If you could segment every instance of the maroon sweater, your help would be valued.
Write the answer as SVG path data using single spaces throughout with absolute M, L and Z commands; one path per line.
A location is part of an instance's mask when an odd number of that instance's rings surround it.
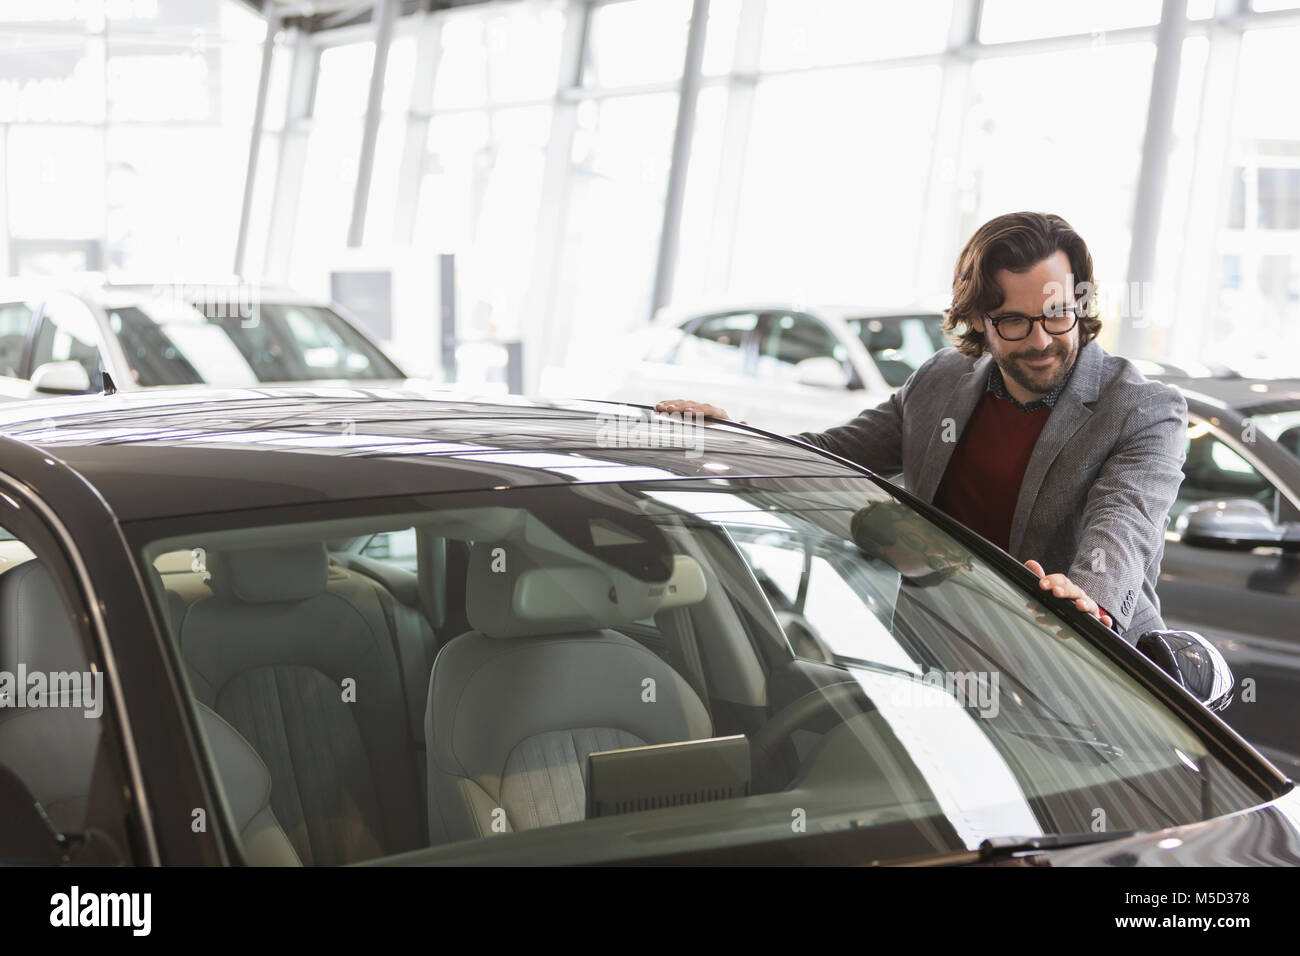
M 986 391 L 977 405 L 955 449 L 935 496 L 934 504 L 960 522 L 1004 549 L 1008 550 L 1011 525 L 1022 480 L 1037 439 L 1053 408 L 1044 405 L 1029 413 L 1008 400 L 999 398 L 992 391 Z

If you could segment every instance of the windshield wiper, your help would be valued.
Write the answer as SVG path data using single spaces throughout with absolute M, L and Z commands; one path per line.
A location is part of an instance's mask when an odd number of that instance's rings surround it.
M 1091 739 L 1076 735 L 1068 736 L 1041 733 L 1018 729 L 1008 728 L 1007 732 L 1033 742 L 1042 742 L 1050 748 L 1051 744 L 1062 744 L 1076 748 L 1082 752 L 1096 755 L 1104 761 L 1125 757 L 1124 749 L 1099 738 Z M 1062 721 L 1058 721 L 1071 730 L 1079 730 L 1078 726 Z
M 981 862 L 1011 857 L 1018 853 L 1046 849 L 1057 849 L 1105 842 L 1137 835 L 1146 831 L 1134 830 L 1103 832 L 1054 833 L 1030 837 L 1022 836 L 1005 836 L 985 839 L 979 846 L 979 858 Z

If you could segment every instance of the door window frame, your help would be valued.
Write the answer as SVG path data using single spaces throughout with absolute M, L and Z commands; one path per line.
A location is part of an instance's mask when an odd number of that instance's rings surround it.
M 159 865 L 158 849 L 149 825 L 150 811 L 145 803 L 143 773 L 133 747 L 129 742 L 129 731 L 112 651 L 98 599 L 86 566 L 68 529 L 49 505 L 37 495 L 30 493 L 22 481 L 0 470 L 0 523 L 35 554 L 33 558 L 46 565 L 77 631 L 87 666 L 98 668 L 104 675 L 105 704 L 101 719 L 101 742 L 96 749 L 95 764 L 99 766 L 99 755 L 107 748 L 115 783 L 130 793 L 118 803 L 128 838 L 121 848 L 127 865 Z

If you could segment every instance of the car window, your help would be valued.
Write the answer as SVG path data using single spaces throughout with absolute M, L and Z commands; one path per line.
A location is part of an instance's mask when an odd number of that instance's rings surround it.
M 404 375 L 378 349 L 328 308 L 267 302 L 255 304 L 250 316 L 232 315 L 224 303 L 199 302 L 196 306 L 210 321 L 223 328 L 262 382 L 301 381 L 316 379 L 401 379 Z
M 1276 504 L 1277 488 L 1240 453 L 1213 433 L 1202 423 L 1192 420 L 1189 425 L 1187 453 L 1183 469 L 1184 477 L 1171 512 L 1171 525 L 1187 506 L 1202 501 L 1238 498 L 1247 498 L 1260 502 L 1272 512 Z
M 811 316 L 783 313 L 777 313 L 767 317 L 758 350 L 758 372 L 760 377 L 789 381 L 795 380 L 799 363 L 812 359 L 828 358 L 840 363 L 847 369 L 848 356 L 845 348 L 822 321 Z
M 403 569 L 414 572 L 418 570 L 416 535 L 415 529 L 411 528 L 401 531 L 377 533 L 368 539 L 360 552 L 363 556 L 385 561 Z
M 97 763 L 100 748 L 107 745 L 104 724 L 109 701 L 103 667 L 88 658 L 79 622 L 87 613 L 70 605 L 56 582 L 54 562 L 62 559 L 37 552 L 42 547 L 0 526 L 0 765 L 16 776 L 26 788 L 44 816 L 52 847 L 57 849 L 56 834 L 62 834 L 61 856 L 73 863 L 85 847 L 90 797 L 97 773 L 112 774 L 110 762 Z M 22 825 L 41 831 L 40 821 L 0 819 L 0 828 Z M 109 783 L 105 795 L 122 790 Z
M 722 843 L 788 839 L 793 808 L 820 828 L 914 825 L 913 856 L 969 849 L 994 836 L 1163 828 L 1242 809 L 1267 797 L 1154 692 L 1107 653 L 974 552 L 868 478 L 846 478 L 709 478 L 504 489 L 362 503 L 318 504 L 297 513 L 223 513 L 219 524 L 184 518 L 153 525 L 138 546 L 187 610 L 168 618 L 194 694 L 217 709 L 266 759 L 273 811 L 305 864 L 357 862 L 426 847 L 435 859 L 466 860 L 518 846 L 533 861 L 622 858 Z M 444 590 L 449 619 L 468 623 L 433 630 L 414 598 L 330 559 L 325 542 L 363 539 L 396 552 L 408 528 L 465 546 L 467 565 L 427 585 Z M 819 694 L 809 672 L 851 694 L 813 720 L 791 716 Z
M 32 309 L 23 302 L 0 303 L 0 375 L 15 377 L 19 376 L 22 355 L 33 314 Z
M 1300 409 L 1286 407 L 1279 409 L 1265 407 L 1261 409 L 1251 409 L 1248 418 L 1258 432 L 1275 441 L 1293 455 L 1300 458 Z
M 676 352 L 675 361 L 678 365 L 708 367 L 722 373 L 733 375 L 742 375 L 745 369 L 744 345 L 749 335 L 757 328 L 758 318 L 756 313 L 747 312 L 712 316 L 707 317 L 700 321 L 682 341 Z
M 189 358 L 159 322 L 138 307 L 120 307 L 111 309 L 107 313 L 110 328 L 118 338 L 136 383 L 142 387 L 172 385 L 201 384 L 205 380 Z
M 941 326 L 943 316 L 937 315 L 855 317 L 845 320 L 866 346 L 887 384 L 892 387 L 900 387 L 915 370 L 935 353 L 949 344 L 945 338 Z
M 78 300 L 62 296 L 51 299 L 45 306 L 37 335 L 32 363 L 33 370 L 43 364 L 58 361 L 76 361 L 85 368 L 92 390 L 98 388 L 104 368 L 100 332 L 90 309 Z

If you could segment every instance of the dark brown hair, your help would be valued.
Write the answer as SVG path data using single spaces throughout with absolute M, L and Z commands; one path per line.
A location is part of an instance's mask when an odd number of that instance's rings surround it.
M 980 357 L 986 349 L 985 334 L 975 329 L 970 319 L 984 316 L 1001 306 L 1004 296 L 993 276 L 1002 269 L 1023 273 L 1058 251 L 1065 252 L 1069 260 L 1078 302 L 1085 309 L 1080 318 L 1080 349 L 1098 335 L 1102 324 L 1095 311 L 1095 285 L 1092 257 L 1084 241 L 1062 217 L 1054 215 L 1030 212 L 1004 214 L 987 222 L 972 235 L 959 256 L 954 270 L 951 306 L 945 311 L 943 327 L 959 351 L 972 358 Z

